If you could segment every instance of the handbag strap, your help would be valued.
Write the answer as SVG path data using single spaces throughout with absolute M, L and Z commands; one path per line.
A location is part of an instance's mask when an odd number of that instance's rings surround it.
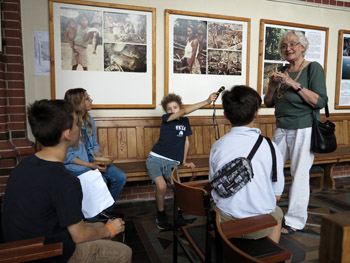
M 312 61 L 308 66 L 307 73 L 308 85 L 309 89 L 311 87 L 310 83 L 311 67 Z M 328 101 L 325 106 L 325 114 L 327 118 L 330 116 L 329 114 Z M 315 111 L 316 111 L 314 108 L 313 113 L 313 118 L 316 119 L 316 116 Z

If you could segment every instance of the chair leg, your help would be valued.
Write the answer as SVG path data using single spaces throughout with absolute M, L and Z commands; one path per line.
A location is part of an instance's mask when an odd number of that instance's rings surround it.
M 175 189 L 172 190 L 174 190 L 173 193 L 174 202 L 173 207 L 174 212 L 173 213 L 174 217 L 173 222 L 173 263 L 177 263 L 177 250 L 178 244 L 177 246 L 178 241 L 177 236 L 177 207 L 176 196 Z

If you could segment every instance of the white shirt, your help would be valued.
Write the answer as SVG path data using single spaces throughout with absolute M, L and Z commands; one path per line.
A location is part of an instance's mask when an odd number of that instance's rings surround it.
M 212 189 L 212 195 L 217 207 L 226 214 L 235 218 L 243 218 L 263 214 L 267 214 L 273 212 L 276 206 L 276 197 L 282 194 L 284 186 L 283 159 L 278 147 L 273 143 L 276 152 L 277 182 L 272 182 L 272 159 L 270 147 L 267 141 L 264 139 L 254 156 L 252 160 L 252 164 L 254 176 L 245 186 L 232 196 L 227 198 L 222 198 Z M 214 143 L 211 149 L 209 163 L 210 167 L 209 174 L 209 181 L 213 176 L 222 166 L 236 158 L 241 157 L 247 157 L 256 142 L 261 131 L 259 129 L 242 126 L 240 127 L 233 127 L 230 132 L 223 136 L 221 139 Z

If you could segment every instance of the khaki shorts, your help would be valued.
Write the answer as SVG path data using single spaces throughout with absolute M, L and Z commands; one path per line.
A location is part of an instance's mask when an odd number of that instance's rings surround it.
M 258 231 L 247 234 L 240 236 L 239 237 L 239 238 L 252 239 L 259 239 L 268 236 L 271 232 L 274 227 L 270 227 L 270 228 L 263 229 Z M 278 223 L 279 223 L 282 221 L 283 217 L 283 212 L 281 208 L 277 206 L 276 205 L 275 211 L 269 214 L 271 215 L 275 218 Z M 236 219 L 232 217 L 227 215 L 220 211 L 220 218 L 222 222 L 233 220 L 235 220 Z

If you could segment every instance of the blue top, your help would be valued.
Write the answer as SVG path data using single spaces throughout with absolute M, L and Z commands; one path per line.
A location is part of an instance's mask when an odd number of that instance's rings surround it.
M 184 149 L 186 137 L 192 134 L 192 133 L 189 121 L 187 117 L 181 117 L 178 119 L 168 122 L 167 121 L 171 113 L 162 115 L 162 122 L 160 132 L 160 136 L 158 141 L 152 149 L 152 153 L 153 152 L 173 160 L 179 161 L 181 163 L 183 162 L 184 154 Z
M 78 147 L 70 147 L 67 152 L 65 161 L 64 163 L 66 168 L 74 173 L 85 172 L 86 168 L 85 166 L 84 166 L 73 164 L 73 160 L 74 161 L 76 157 L 84 161 L 89 162 L 89 154 L 94 157 L 94 151 L 97 150 L 99 151 L 100 149 L 99 145 L 97 141 L 96 130 L 94 119 L 90 116 L 89 117 L 91 122 L 92 128 L 91 126 L 92 132 L 91 137 L 88 133 L 88 138 L 90 145 L 89 149 L 87 150 L 84 144 L 84 141 L 79 140 L 78 144 Z M 84 126 L 83 128 L 82 126 L 82 134 L 84 133 L 84 129 L 88 130 L 88 126 L 87 121 Z

